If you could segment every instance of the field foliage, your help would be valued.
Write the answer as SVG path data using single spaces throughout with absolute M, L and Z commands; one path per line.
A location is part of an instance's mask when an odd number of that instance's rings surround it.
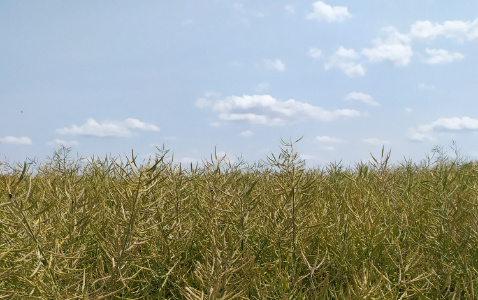
M 383 151 L 368 161 L 346 167 L 337 162 L 314 170 L 307 167 L 295 150 L 295 143 L 282 141 L 281 151 L 252 166 L 240 161 L 231 162 L 214 154 L 198 166 L 176 164 L 166 149 L 159 149 L 155 157 L 141 163 L 135 156 L 73 159 L 66 147 L 58 150 L 43 163 L 13 165 L 3 162 L 0 180 L 0 298 L 22 299 L 357 299 L 478 299 L 478 164 L 450 155 L 437 147 L 431 156 L 418 163 L 407 161 L 389 165 L 390 154 Z

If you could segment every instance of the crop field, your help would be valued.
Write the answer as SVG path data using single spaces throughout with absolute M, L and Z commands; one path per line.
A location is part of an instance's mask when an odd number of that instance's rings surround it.
M 231 162 L 214 154 L 200 164 L 181 165 L 163 148 L 148 160 L 140 161 L 134 156 L 73 159 L 68 148 L 61 148 L 42 163 L 1 164 L 0 187 L 0 298 L 15 299 L 478 299 L 478 164 L 437 149 L 420 162 L 389 163 L 390 153 L 383 151 L 369 160 L 348 167 L 335 162 L 323 167 L 307 168 L 295 149 L 295 143 L 282 141 L 280 149 L 261 162 L 250 165 L 242 161 Z

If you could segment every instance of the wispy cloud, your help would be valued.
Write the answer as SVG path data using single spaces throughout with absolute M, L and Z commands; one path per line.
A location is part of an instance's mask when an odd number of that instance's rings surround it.
M 221 120 L 226 121 L 231 121 L 265 125 L 284 125 L 299 121 L 312 120 L 320 121 L 324 122 L 331 121 L 341 118 L 348 118 L 362 116 L 359 111 L 351 109 L 347 109 L 327 110 L 321 107 L 298 101 L 292 99 L 284 101 L 280 101 L 269 95 L 245 95 L 243 96 L 230 96 L 223 99 L 209 102 L 212 109 L 218 113 Z M 200 103 L 206 103 L 202 99 Z
M 265 91 L 269 89 L 270 85 L 268 82 L 261 82 L 263 83 L 259 83 L 254 89 L 254 91 L 260 93 Z
M 320 149 L 327 151 L 335 151 L 336 149 L 336 145 L 338 144 L 345 143 L 345 141 L 341 139 L 328 136 L 317 136 L 314 140 L 314 142 L 320 144 Z
M 48 142 L 48 145 L 55 146 L 60 146 L 62 145 L 66 147 L 77 146 L 80 144 L 78 141 L 74 140 L 68 141 L 60 139 L 55 139 L 52 141 Z
M 318 1 L 313 4 L 313 11 L 305 16 L 308 19 L 314 19 L 319 21 L 334 22 L 342 22 L 349 18 L 353 16 L 348 12 L 348 8 L 344 6 L 331 6 L 327 4 L 322 1 Z
M 345 142 L 341 139 L 328 136 L 317 136 L 315 139 L 316 142 L 323 143 L 334 143 L 332 144 L 341 143 Z
M 286 65 L 279 59 L 268 59 L 264 60 L 264 66 L 269 69 L 274 70 L 281 72 L 285 71 L 286 69 Z
M 347 49 L 341 46 L 329 59 L 327 63 L 323 66 L 327 70 L 334 68 L 336 68 L 342 71 L 347 75 L 351 77 L 358 76 L 364 76 L 367 70 L 360 64 L 355 62 L 361 55 L 352 49 Z
M 426 63 L 431 64 L 441 64 L 450 63 L 464 58 L 464 55 L 458 52 L 455 52 L 451 53 L 446 50 L 442 49 L 428 49 L 427 47 L 426 51 L 429 56 L 425 61 Z
M 234 10 L 241 12 L 245 12 L 244 5 L 242 3 L 235 2 L 232 6 Z
M 435 85 L 431 84 L 421 83 L 419 83 L 418 88 L 420 89 L 431 90 L 436 88 Z
M 205 93 L 204 92 L 204 96 L 200 98 L 198 98 L 195 102 L 195 106 L 199 107 L 200 108 L 208 106 L 212 106 L 212 104 L 216 101 L 220 99 L 221 95 L 222 94 L 213 91 L 209 91 Z
M 261 18 L 265 17 L 266 14 L 263 12 L 254 10 L 250 10 L 245 8 L 243 3 L 238 2 L 234 2 L 236 3 L 233 3 L 232 8 L 236 11 L 244 15 L 249 16 L 255 17 L 257 18 Z M 242 22 L 248 24 L 248 19 L 246 18 L 247 19 L 242 19 Z
M 296 10 L 295 12 L 295 7 L 292 5 L 285 5 L 284 8 L 285 11 L 290 14 L 295 14 Z
M 308 55 L 313 58 L 315 59 L 316 58 L 320 58 L 322 55 L 322 50 L 318 48 L 310 48 L 308 52 Z
M 32 140 L 28 137 L 24 136 L 19 137 L 11 136 L 7 136 L 0 138 L 0 143 L 8 144 L 25 145 L 30 145 L 32 144 Z
M 134 130 L 151 131 L 160 131 L 159 127 L 153 124 L 143 122 L 136 119 L 128 118 L 123 121 L 107 121 L 100 123 L 90 117 L 85 123 L 79 126 L 74 124 L 70 127 L 60 128 L 55 131 L 59 134 L 77 136 L 77 135 L 103 137 L 129 137 L 135 135 Z
M 442 36 L 443 37 L 457 40 L 461 41 L 468 40 L 473 40 L 478 38 L 478 18 L 471 21 L 460 21 L 456 20 L 450 21 L 446 21 L 442 23 L 433 23 L 430 21 L 418 21 L 412 24 L 409 35 L 413 38 L 418 39 L 427 39 L 431 40 Z
M 352 92 L 348 94 L 347 94 L 345 98 L 346 100 L 351 101 L 360 101 L 368 105 L 375 106 L 379 106 L 380 104 L 376 101 L 374 100 L 372 96 L 361 92 Z
M 249 130 L 247 130 L 242 132 L 238 135 L 241 137 L 249 137 L 253 135 L 253 132 Z

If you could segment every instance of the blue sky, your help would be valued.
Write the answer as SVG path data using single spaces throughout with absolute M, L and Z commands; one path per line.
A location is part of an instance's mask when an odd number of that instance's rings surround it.
M 294 140 L 304 136 L 296 148 L 311 167 L 339 161 L 349 164 L 368 160 L 371 154 L 379 154 L 383 146 L 392 151 L 392 161 L 421 160 L 437 145 L 449 149 L 454 140 L 464 156 L 478 159 L 478 2 L 469 0 L 445 1 L 432 0 L 296 1 L 234 1 L 216 0 L 186 1 L 40 1 L 2 0 L 0 4 L 0 160 L 21 161 L 28 157 L 43 160 L 61 145 L 71 147 L 73 153 L 86 157 L 130 154 L 132 149 L 143 159 L 163 145 L 174 154 L 174 161 L 187 163 L 209 157 L 216 150 L 232 159 L 239 156 L 252 163 L 279 151 L 280 139 Z

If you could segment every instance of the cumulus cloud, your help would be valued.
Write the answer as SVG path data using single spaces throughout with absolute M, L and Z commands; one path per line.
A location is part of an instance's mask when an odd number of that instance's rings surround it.
M 286 69 L 286 67 L 284 63 L 279 59 L 273 59 L 275 60 L 270 59 L 266 59 L 265 61 L 264 59 L 264 66 L 269 69 L 274 70 L 281 72 L 285 71 Z
M 323 66 L 327 70 L 334 68 L 336 68 L 342 71 L 350 77 L 359 76 L 364 76 L 367 70 L 360 64 L 355 62 L 361 55 L 352 49 L 348 49 L 341 47 L 329 58 L 328 62 Z
M 429 133 L 425 132 L 421 132 L 414 129 L 410 129 L 407 134 L 408 138 L 412 141 L 416 142 L 431 141 L 433 140 L 433 138 Z
M 405 66 L 410 63 L 413 51 L 410 45 L 410 39 L 407 35 L 400 33 L 393 27 L 386 27 L 381 30 L 385 36 L 384 38 L 380 37 L 373 41 L 374 47 L 370 48 L 366 48 L 361 51 L 363 55 L 369 58 L 369 61 L 376 63 L 386 61 L 390 61 L 396 66 Z
M 409 32 L 402 33 L 392 26 L 382 28 L 379 37 L 372 41 L 373 45 L 372 47 L 363 48 L 360 54 L 368 58 L 370 62 L 374 63 L 389 62 L 398 67 L 403 67 L 409 65 L 414 54 L 412 43 L 418 40 L 433 40 L 439 37 L 442 37 L 456 40 L 460 42 L 469 41 L 478 39 L 478 18 L 470 22 L 462 21 L 446 21 L 442 23 L 433 23 L 430 21 L 418 21 L 412 24 Z M 451 53 L 442 49 L 426 49 L 428 56 L 424 61 L 429 64 L 435 64 L 448 63 L 463 59 L 464 55 L 458 52 Z
M 467 40 L 473 40 L 478 38 L 478 18 L 474 20 L 466 22 L 467 21 L 446 21 L 442 23 L 433 23 L 429 21 L 418 21 L 412 24 L 410 31 L 410 37 L 417 39 L 434 39 L 438 37 L 442 36 L 446 38 L 455 39 L 460 41 Z
M 446 50 L 442 49 L 428 49 L 427 47 L 426 51 L 429 56 L 425 61 L 426 63 L 431 64 L 441 64 L 450 63 L 454 61 L 460 60 L 464 58 L 464 55 L 458 52 L 455 52 L 451 53 Z
M 380 104 L 376 101 L 373 98 L 373 97 L 367 94 L 359 92 L 352 92 L 348 94 L 347 94 L 345 98 L 346 100 L 353 101 L 360 101 L 366 104 L 373 106 L 379 106 Z
M 313 11 L 305 16 L 308 19 L 314 19 L 319 21 L 323 20 L 327 22 L 342 22 L 353 16 L 348 12 L 348 8 L 344 6 L 331 6 L 321 1 L 316 1 L 318 2 L 313 3 Z
M 32 144 L 32 140 L 28 137 L 24 136 L 19 137 L 11 136 L 7 136 L 0 138 L 0 143 L 8 144 L 25 145 L 30 145 Z
M 314 120 L 325 122 L 335 120 L 339 118 L 348 118 L 361 116 L 360 111 L 348 109 L 327 110 L 321 107 L 298 101 L 292 99 L 284 101 L 280 101 L 269 95 L 246 95 L 242 96 L 230 96 L 210 103 L 211 108 L 219 114 L 219 118 L 224 121 L 233 121 L 264 125 L 284 125 L 299 121 Z
M 366 139 L 362 139 L 362 143 L 370 145 L 372 145 L 381 146 L 392 143 L 390 141 L 377 138 L 364 138 Z
M 417 141 L 432 140 L 432 134 L 435 132 L 448 132 L 471 131 L 478 131 L 478 119 L 471 118 L 466 116 L 460 118 L 458 117 L 444 118 L 440 118 L 432 122 L 427 124 L 421 125 L 416 129 L 410 129 L 408 135 L 411 140 Z
M 145 131 L 159 131 L 159 127 L 153 124 L 143 122 L 136 119 L 129 118 L 122 121 L 107 121 L 100 123 L 90 117 L 84 124 L 79 126 L 74 124 L 70 127 L 60 128 L 56 130 L 58 134 L 67 135 L 71 135 L 75 136 L 80 135 L 86 136 L 107 137 L 129 137 L 134 135 L 134 129 Z
M 478 131 L 478 119 L 474 119 L 466 116 L 460 118 L 456 117 L 448 118 L 441 118 L 431 123 L 419 126 L 419 130 L 424 132 L 439 131 Z
M 322 56 L 322 52 L 321 49 L 315 48 L 310 48 L 308 52 L 308 55 L 313 58 L 319 58 Z

